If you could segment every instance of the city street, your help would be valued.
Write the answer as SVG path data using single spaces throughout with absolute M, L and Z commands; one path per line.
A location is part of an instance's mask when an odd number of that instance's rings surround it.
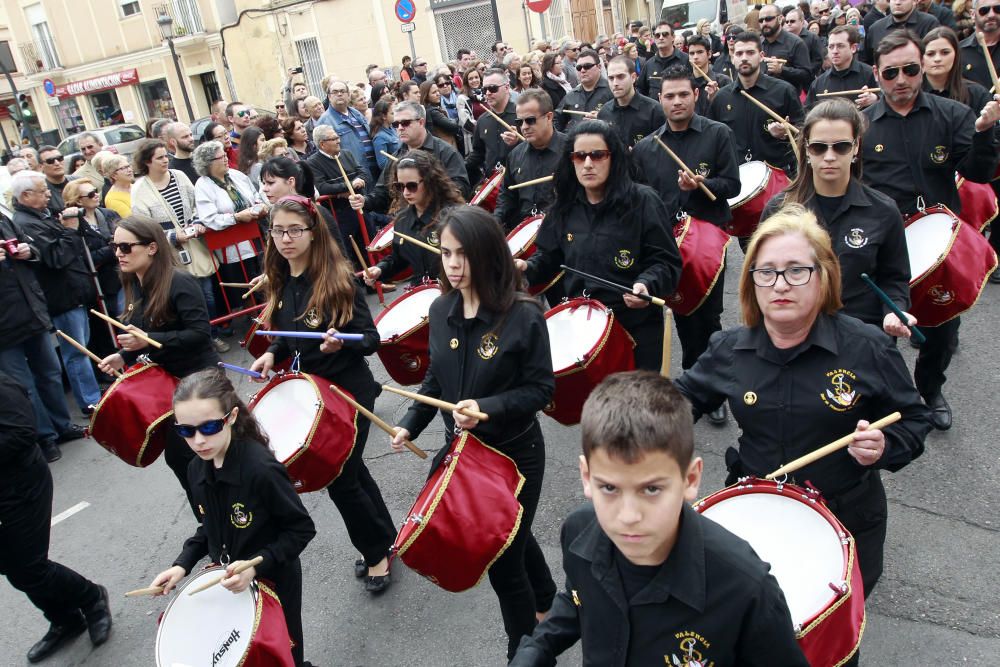
M 1000 329 L 1000 286 L 988 285 L 979 304 L 963 318 L 960 344 L 944 391 L 954 410 L 954 426 L 949 432 L 931 432 L 924 455 L 899 473 L 883 473 L 890 506 L 885 574 L 868 603 L 861 664 L 866 665 L 997 665 L 1000 650 L 1000 447 L 1000 413 L 996 409 L 1000 372 L 995 333 Z M 111 594 L 114 628 L 107 644 L 94 650 L 84 634 L 43 665 L 104 667 L 147 667 L 152 664 L 158 617 L 168 603 L 164 598 L 123 598 L 124 591 L 145 586 L 172 562 L 196 526 L 177 482 L 162 460 L 145 469 L 131 468 L 89 439 L 63 445 L 63 458 L 51 466 L 56 484 L 53 515 L 61 519 L 52 529 L 50 557 L 107 586 Z M 396 561 L 391 588 L 381 598 L 370 598 L 352 572 L 355 557 L 339 515 L 326 493 L 313 493 L 302 498 L 316 523 L 318 534 L 303 554 L 305 654 L 316 666 L 502 666 L 506 642 L 496 599 L 487 582 L 462 594 L 448 594 Z M 545 483 L 534 531 L 561 586 L 562 578 L 559 531 L 563 519 L 583 498 L 578 471 L 579 431 L 542 416 L 547 452 Z M 422 486 L 429 464 L 408 453 L 392 454 L 385 434 L 373 428 L 365 457 L 395 519 L 401 521 Z M 48 624 L 26 598 L 0 577 L 0 667 L 27 664 L 25 653 L 45 632 Z M 720 429 L 703 422 L 696 425 L 696 448 L 705 461 L 704 496 L 720 488 L 724 477 L 723 451 L 736 442 L 737 430 L 732 423 Z M 736 243 L 730 245 L 724 324 L 736 325 L 736 285 L 742 255 Z M 378 399 L 377 413 L 393 424 L 409 403 L 387 392 Z M 439 419 L 416 443 L 429 451 L 441 446 L 443 428 Z M 226 361 L 249 366 L 250 359 L 233 338 Z M 233 376 L 245 398 L 259 387 L 243 376 Z M 561 664 L 580 664 L 580 646 L 565 654 Z M 370 361 L 378 381 L 389 381 L 377 357 Z M 680 372 L 680 344 L 674 336 L 674 375 Z M 904 343 L 901 348 L 911 370 L 916 351 Z

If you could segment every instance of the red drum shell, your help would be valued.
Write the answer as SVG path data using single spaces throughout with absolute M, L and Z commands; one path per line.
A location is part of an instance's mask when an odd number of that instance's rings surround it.
M 172 397 L 179 380 L 156 364 L 139 364 L 129 369 L 106 390 L 90 418 L 89 433 L 100 445 L 130 465 L 138 467 L 147 467 L 157 459 L 166 446 L 166 429 L 171 427 L 169 421 L 173 414 Z
M 381 342 L 377 353 L 391 378 L 403 385 L 413 385 L 421 383 L 425 376 L 429 365 L 429 327 L 428 322 L 430 302 L 428 300 L 426 309 L 420 308 L 406 315 L 419 315 L 406 320 L 408 325 L 412 318 L 412 326 L 404 332 L 387 336 L 383 336 L 383 329 L 379 329 L 380 322 L 384 326 L 388 320 L 401 316 L 400 307 L 408 308 L 411 304 L 416 305 L 418 301 L 429 297 L 432 292 L 439 296 L 442 289 L 436 284 L 425 284 L 407 290 L 376 317 L 374 322 L 380 334 Z
M 783 171 L 763 162 L 753 161 L 739 165 L 741 183 L 743 183 L 743 189 L 749 191 L 748 196 L 743 196 L 743 191 L 739 197 L 728 200 L 731 208 L 732 218 L 725 229 L 730 235 L 743 238 L 750 237 L 756 229 L 767 202 L 789 184 L 789 179 Z
M 674 235 L 682 257 L 683 267 L 677 290 L 666 299 L 668 305 L 676 314 L 688 316 L 700 307 L 714 286 L 723 270 L 727 247 L 733 238 L 714 224 L 689 216 L 674 226 Z
M 977 302 L 990 274 L 998 267 L 997 255 L 983 235 L 968 224 L 963 222 L 944 205 L 936 205 L 909 217 L 904 225 L 911 268 L 911 307 L 909 312 L 917 318 L 919 325 L 938 326 L 967 311 Z
M 375 264 L 391 255 L 392 251 L 392 243 L 394 236 L 394 222 L 390 222 L 375 235 L 367 249 Z M 390 282 L 406 280 L 413 276 L 412 267 L 408 267 L 393 276 L 381 276 L 382 282 Z
M 507 235 L 508 245 L 514 259 L 526 259 L 535 253 L 536 249 L 535 241 L 539 230 L 544 220 L 544 214 L 527 217 Z M 562 277 L 564 272 L 560 272 L 553 280 L 546 284 L 529 285 L 527 289 L 530 294 L 537 295 L 544 292 Z
M 471 205 L 477 205 L 492 213 L 494 212 L 505 174 L 505 167 L 499 166 L 486 178 L 478 185 L 470 202 Z
M 556 385 L 552 400 L 544 410 L 545 414 L 566 426 L 580 423 L 583 404 L 593 389 L 608 375 L 615 372 L 635 370 L 634 352 L 635 342 L 614 316 L 613 312 L 597 300 L 577 297 L 559 304 L 545 313 L 552 351 L 561 354 L 571 354 L 576 358 L 572 364 L 565 364 L 554 356 L 553 363 Z M 569 346 L 579 343 L 581 347 L 589 346 L 590 342 L 580 343 L 579 338 L 570 332 L 560 331 L 555 318 L 580 318 L 588 322 L 594 311 L 601 313 L 603 317 L 593 322 L 593 326 L 601 328 L 593 338 L 596 342 L 581 354 L 576 354 Z
M 814 521 L 829 525 L 829 536 L 823 542 L 836 545 L 842 566 L 833 582 L 818 576 L 812 583 L 825 591 L 830 588 L 828 601 L 824 607 L 805 619 L 795 619 L 797 640 L 811 667 L 834 667 L 842 664 L 858 650 L 865 625 L 864 587 L 854 539 L 815 491 L 789 484 L 779 484 L 773 481 L 750 478 L 712 494 L 692 505 L 697 512 L 704 513 L 724 501 L 759 494 L 777 495 L 819 515 Z M 789 518 L 789 524 L 775 528 L 787 534 L 787 545 L 776 545 L 783 548 L 801 542 L 803 536 Z M 741 535 L 746 529 L 738 525 L 728 525 L 720 521 L 721 525 L 747 540 L 754 549 L 763 554 L 765 550 L 760 538 Z M 772 574 L 781 582 L 783 573 L 772 566 Z M 836 589 L 834 585 L 844 585 L 843 589 Z M 786 597 L 794 591 L 786 591 Z
M 519 526 L 523 509 L 517 498 L 524 481 L 514 462 L 507 456 L 484 444 L 467 431 L 453 439 L 449 452 L 428 480 L 404 521 L 391 550 L 409 567 L 446 591 L 461 592 L 477 585 L 514 539 Z
M 241 347 L 247 350 L 254 359 L 258 358 L 266 352 L 272 341 L 271 337 L 267 336 L 257 336 L 256 331 L 269 329 L 269 320 L 271 312 L 271 304 L 269 300 L 267 304 L 264 308 L 257 316 L 251 319 L 251 325 L 245 337 L 241 342 Z
M 357 431 L 357 414 L 355 409 L 329 388 L 331 383 L 321 377 L 302 373 L 277 374 L 251 399 L 248 408 L 270 438 L 270 447 L 278 460 L 284 464 L 297 493 L 304 493 L 324 489 L 339 476 L 354 447 Z
M 957 188 L 960 199 L 962 212 L 961 219 L 981 231 L 995 219 L 1000 211 L 996 194 L 991 184 L 975 183 L 959 176 L 957 180 Z

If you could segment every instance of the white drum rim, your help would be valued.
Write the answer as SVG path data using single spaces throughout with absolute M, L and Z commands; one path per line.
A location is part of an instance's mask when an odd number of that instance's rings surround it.
M 322 410 L 314 409 L 313 416 L 301 445 L 284 459 L 280 457 L 274 446 L 275 438 L 266 428 L 264 424 L 255 412 L 262 402 L 279 387 L 296 380 L 307 382 L 312 389 L 316 400 L 319 404 L 323 405 L 323 397 L 315 381 L 309 374 L 301 373 L 289 373 L 277 376 L 259 392 L 253 398 L 248 409 L 268 436 L 270 441 L 268 447 L 278 461 L 287 468 L 297 460 L 309 447 L 311 443 L 310 434 L 314 434 L 322 414 Z M 285 391 L 290 391 L 286 387 Z
M 606 317 L 604 328 L 587 350 L 581 364 L 578 359 L 568 364 L 557 367 L 556 360 L 553 356 L 553 369 L 555 377 L 561 377 L 586 368 L 590 365 L 595 358 L 594 351 L 604 344 L 610 336 L 614 322 L 614 313 L 602 303 L 594 299 L 579 297 L 559 304 L 545 313 L 544 317 L 548 328 L 550 320 L 566 311 L 575 311 L 585 307 L 590 307 L 599 312 Z M 553 338 L 550 330 L 550 354 L 554 354 L 557 346 L 552 344 Z M 571 312 L 570 316 L 576 314 Z
M 911 217 L 907 222 L 904 228 L 904 238 L 907 242 L 908 258 L 909 263 L 911 245 L 906 233 L 909 229 L 934 216 L 940 215 L 951 219 L 951 233 L 946 246 L 931 265 L 917 276 L 913 276 L 913 268 L 911 263 L 911 277 L 909 285 L 911 289 L 929 276 L 945 262 L 953 247 L 961 230 L 961 220 L 947 209 L 934 208 L 926 210 L 918 217 Z
M 375 252 L 382 251 L 391 247 L 394 234 L 394 220 L 384 227 L 372 238 L 367 250 L 371 252 Z M 388 238 L 388 242 L 384 241 Z
M 754 160 L 739 165 L 739 169 L 749 165 L 756 169 L 758 164 L 763 166 L 765 179 L 764 177 L 747 195 L 743 196 L 742 185 L 743 181 L 741 176 L 741 192 L 734 198 L 726 200 L 732 210 L 741 206 L 752 200 L 765 190 L 771 178 L 771 166 L 764 161 Z
M 507 237 L 508 246 L 511 252 L 512 256 L 517 257 L 524 252 L 527 247 L 536 241 L 544 216 L 532 216 L 521 222 Z M 530 230 L 530 238 L 516 249 L 512 244 L 525 230 Z M 537 223 L 533 229 L 531 225 Z
M 435 290 L 438 293 L 432 301 L 439 297 L 443 294 L 443 290 L 439 285 L 433 284 L 428 284 L 416 287 L 405 292 L 397 299 L 391 303 L 375 318 L 374 323 L 379 332 L 380 340 L 380 345 L 385 345 L 394 344 L 407 338 L 427 324 L 429 317 L 429 306 L 428 309 L 428 318 L 423 318 L 416 322 L 408 329 L 400 333 L 388 337 L 384 337 L 381 330 L 379 330 L 379 326 L 389 315 L 396 307 L 418 294 L 431 290 Z
M 493 171 L 494 172 L 488 179 L 484 181 L 482 186 L 474 195 L 469 205 L 478 205 L 502 184 L 506 171 L 505 167 L 501 166 Z

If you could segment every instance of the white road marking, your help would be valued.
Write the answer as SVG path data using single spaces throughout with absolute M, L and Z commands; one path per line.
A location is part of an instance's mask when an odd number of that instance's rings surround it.
M 90 502 L 82 501 L 59 514 L 53 517 L 51 521 L 51 526 L 54 526 L 59 523 L 90 506 Z

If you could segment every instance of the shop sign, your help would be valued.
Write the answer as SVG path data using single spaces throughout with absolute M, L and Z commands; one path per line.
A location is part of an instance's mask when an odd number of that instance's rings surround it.
M 101 76 L 55 86 L 55 95 L 59 98 L 65 98 L 85 94 L 100 92 L 120 87 L 135 85 L 139 81 L 137 69 L 133 68 Z

